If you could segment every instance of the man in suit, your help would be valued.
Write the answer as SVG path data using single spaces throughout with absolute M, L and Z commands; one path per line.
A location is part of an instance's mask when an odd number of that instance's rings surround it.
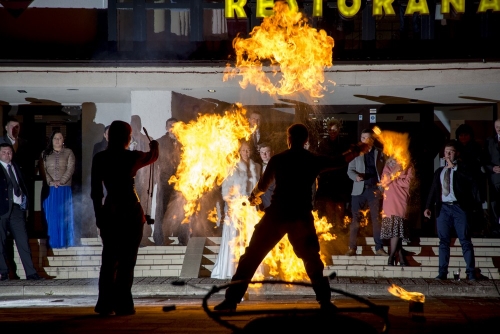
M 27 191 L 22 174 L 16 163 L 12 161 L 13 154 L 13 150 L 12 146 L 6 143 L 1 143 L 0 146 L 0 246 L 0 281 L 9 280 L 8 271 L 8 266 L 6 260 L 6 249 L 4 248 L 8 230 L 11 233 L 14 239 L 28 280 L 39 280 L 43 279 L 37 273 L 32 261 L 31 255 L 25 223 L 27 204 Z
M 485 160 L 485 165 L 486 171 L 489 177 L 490 184 L 491 204 L 492 218 L 490 222 L 490 227 L 491 233 L 495 236 L 500 236 L 500 119 L 497 119 L 494 124 L 495 131 L 496 133 L 492 136 L 486 139 L 486 147 L 485 151 L 486 155 Z
M 250 114 L 248 119 L 250 128 L 254 130 L 250 138 L 249 142 L 250 144 L 251 154 L 250 158 L 255 162 L 261 164 L 262 162 L 261 157 L 259 153 L 259 148 L 261 143 L 263 143 L 266 139 L 266 135 L 262 129 L 261 122 L 262 124 L 262 118 L 260 112 L 256 111 L 252 111 Z
M 94 157 L 97 153 L 102 151 L 106 149 L 108 145 L 108 134 L 109 126 L 110 125 L 106 126 L 103 133 L 103 137 L 101 141 L 95 144 L 94 144 L 92 157 Z
M 23 175 L 23 178 L 28 190 L 27 196 L 32 200 L 34 187 L 34 162 L 35 158 L 30 151 L 27 140 L 19 137 L 20 129 L 20 123 L 15 117 L 8 117 L 5 126 L 5 134 L 0 139 L 0 143 L 5 143 L 11 145 L 13 148 L 13 155 L 12 159 L 20 169 Z M 11 278 L 19 279 L 16 273 L 17 269 L 14 259 L 14 243 L 11 235 L 9 235 L 6 241 L 6 245 L 5 247 L 10 264 Z M 30 207 L 34 204 L 31 201 Z
M 315 207 L 320 217 L 326 217 L 328 223 L 337 228 L 343 225 L 346 205 L 350 200 L 350 194 L 352 187 L 352 182 L 347 175 L 347 166 L 344 168 L 326 172 L 320 174 L 317 181 L 318 185 L 315 200 Z M 328 137 L 323 139 L 320 143 L 318 149 L 319 154 L 334 156 L 345 151 L 349 148 L 349 143 L 340 136 L 342 125 L 341 121 L 337 119 L 332 119 L 327 122 Z
M 274 154 L 274 152 L 270 144 L 266 143 L 261 143 L 259 151 L 262 161 L 262 174 L 264 174 L 266 168 L 269 161 Z M 262 202 L 259 206 L 259 210 L 263 211 L 270 206 L 273 193 L 274 192 L 275 184 L 273 181 L 272 183 L 261 197 Z
M 175 174 L 180 161 L 181 145 L 175 136 L 172 131 L 174 124 L 179 121 L 175 118 L 169 118 L 166 122 L 166 134 L 161 137 L 157 140 L 159 145 L 159 155 L 157 163 L 155 165 L 155 181 L 157 186 L 155 219 L 154 226 L 153 239 L 156 245 L 168 245 L 171 241 L 167 238 L 178 231 L 173 231 L 173 222 L 169 219 L 171 215 L 167 215 L 167 210 L 170 200 L 174 198 L 174 185 L 168 182 L 171 177 Z
M 345 255 L 350 256 L 356 255 L 357 243 L 357 239 L 359 231 L 361 215 L 361 211 L 368 206 L 370 213 L 373 232 L 373 236 L 375 243 L 375 254 L 379 256 L 388 256 L 383 247 L 383 243 L 380 237 L 380 233 L 381 229 L 379 217 L 380 213 L 380 206 L 382 198 L 382 191 L 378 185 L 385 161 L 382 151 L 374 146 L 373 131 L 370 129 L 364 129 L 361 134 L 361 141 L 369 146 L 369 151 L 363 155 L 357 157 L 349 163 L 347 173 L 350 179 L 354 181 L 351 195 L 352 217 L 352 221 L 350 226 L 349 249 Z
M 458 149 L 458 144 L 454 141 L 450 141 L 445 144 L 444 153 L 446 164 L 435 171 L 432 185 L 427 200 L 424 216 L 427 218 L 431 218 L 431 206 L 436 204 L 436 219 L 437 231 L 440 242 L 439 245 L 439 275 L 435 278 L 438 280 L 446 280 L 447 278 L 450 255 L 451 232 L 453 227 L 461 243 L 463 256 L 466 263 L 466 272 L 469 280 L 475 280 L 475 260 L 474 251 L 467 218 L 467 212 L 475 207 L 474 192 L 478 190 L 471 173 L 457 158 L 459 154 Z

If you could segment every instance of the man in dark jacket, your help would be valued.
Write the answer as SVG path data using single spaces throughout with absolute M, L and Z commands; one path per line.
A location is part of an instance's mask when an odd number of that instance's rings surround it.
M 473 208 L 474 198 L 474 194 L 477 190 L 477 186 L 469 170 L 457 160 L 459 153 L 457 149 L 458 145 L 455 141 L 450 141 L 445 144 L 444 152 L 445 166 L 439 168 L 435 171 L 433 181 L 427 201 L 424 215 L 427 219 L 431 217 L 431 206 L 436 205 L 436 218 L 437 230 L 439 241 L 439 274 L 435 279 L 442 280 L 447 279 L 449 261 L 450 257 L 450 248 L 452 227 L 454 228 L 460 241 L 461 246 L 464 259 L 466 263 L 466 272 L 469 280 L 475 280 L 475 259 L 474 252 L 467 216 L 468 211 Z
M 297 256 L 303 260 L 306 271 L 310 279 L 318 301 L 322 309 L 327 310 L 336 309 L 331 302 L 331 293 L 328 278 L 323 276 L 324 265 L 320 258 L 320 247 L 314 224 L 312 212 L 312 185 L 320 172 L 330 169 L 341 168 L 368 146 L 362 144 L 344 154 L 333 157 L 317 155 L 306 150 L 304 146 L 308 139 L 308 130 L 303 124 L 294 124 L 287 129 L 289 149 L 273 156 L 270 160 L 265 172 L 254 189 L 249 199 L 250 205 L 257 205 L 261 203 L 260 196 L 267 190 L 271 183 L 275 180 L 275 188 L 271 203 L 265 214 L 256 226 L 248 246 L 239 261 L 236 272 L 232 278 L 232 282 L 241 280 L 246 283 L 231 285 L 226 291 L 225 300 L 214 308 L 218 311 L 233 311 L 244 295 L 250 280 L 258 267 L 267 254 L 282 238 L 286 234 Z
M 497 119 L 494 123 L 495 133 L 494 135 L 486 139 L 485 158 L 485 166 L 486 172 L 489 178 L 490 190 L 491 213 L 490 227 L 492 236 L 500 236 L 500 119 Z
M 13 149 L 11 145 L 6 143 L 1 143 L 0 146 L 0 244 L 0 281 L 9 280 L 5 246 L 8 230 L 14 239 L 28 280 L 40 280 L 42 279 L 37 273 L 32 261 L 25 222 L 27 205 L 27 189 L 23 179 L 23 175 L 16 163 L 12 161 L 13 153 Z
M 101 268 L 99 278 L 99 294 L 95 312 L 105 316 L 114 313 L 118 315 L 130 315 L 135 313 L 134 304 L 131 291 L 139 246 L 142 238 L 145 219 L 144 212 L 135 189 L 134 178 L 139 169 L 156 161 L 158 157 L 158 143 L 154 140 L 150 142 L 150 152 L 128 150 L 131 140 L 132 128 L 127 122 L 115 121 L 110 125 L 108 137 L 109 141 L 107 149 L 95 155 L 92 162 L 91 179 L 91 197 L 93 202 L 97 226 L 100 230 L 100 234 L 103 244 Z M 103 204 L 103 183 L 108 193 Z

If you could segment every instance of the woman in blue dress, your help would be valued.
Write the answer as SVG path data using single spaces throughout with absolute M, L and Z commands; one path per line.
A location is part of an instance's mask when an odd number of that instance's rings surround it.
M 48 193 L 44 198 L 42 204 L 48 228 L 48 243 L 51 249 L 70 247 L 75 245 L 74 234 L 74 226 L 73 207 L 71 183 L 73 174 L 75 169 L 75 156 L 71 149 L 64 147 L 64 138 L 62 132 L 57 130 L 52 133 L 46 149 L 42 153 L 41 159 Z

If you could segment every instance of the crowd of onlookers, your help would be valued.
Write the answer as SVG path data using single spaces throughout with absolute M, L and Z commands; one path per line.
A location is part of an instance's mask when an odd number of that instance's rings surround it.
M 370 128 L 361 132 L 360 141 L 370 146 L 370 150 L 341 168 L 321 173 L 312 185 L 313 197 L 312 207 L 335 228 L 345 227 L 346 216 L 350 220 L 346 256 L 357 255 L 357 239 L 360 228 L 367 221 L 371 222 L 376 255 L 388 256 L 388 265 L 409 265 L 401 241 L 410 239 L 410 229 L 408 221 L 408 202 L 412 195 L 415 172 L 412 162 L 403 167 L 394 157 L 386 156 Z M 231 236 L 230 229 L 224 230 L 229 201 L 236 186 L 240 195 L 248 196 L 264 172 L 270 159 L 282 147 L 276 147 L 270 132 L 262 128 L 262 116 L 257 110 L 249 113 L 248 122 L 253 131 L 250 139 L 241 142 L 239 153 L 240 159 L 229 177 L 222 184 L 200 200 L 201 212 L 184 225 L 183 197 L 168 180 L 175 174 L 181 155 L 181 145 L 171 130 L 177 119 L 171 118 L 166 121 L 166 133 L 158 139 L 159 155 L 157 162 L 136 172 L 135 187 L 144 212 L 154 219 L 144 226 L 141 246 L 170 244 L 173 237 L 177 237 L 181 245 L 186 245 L 191 236 Z M 435 172 L 444 174 L 434 178 L 424 212 L 425 217 L 436 216 L 436 231 L 442 242 L 452 234 L 464 239 L 471 238 L 473 224 L 475 236 L 500 237 L 500 119 L 494 122 L 495 135 L 486 139 L 484 148 L 475 140 L 473 128 L 465 122 L 455 130 L 456 140 L 448 142 L 442 152 L 444 165 Z M 50 248 L 61 248 L 75 245 L 71 181 L 75 168 L 75 156 L 72 150 L 64 146 L 64 134 L 59 129 L 50 135 L 47 146 L 40 155 L 38 167 L 43 179 L 42 206 Z M 19 222 L 25 232 L 15 232 L 15 210 L 10 210 L 1 217 L 2 227 L 0 237 L 6 241 L 6 249 L 2 249 L 2 259 L 12 253 L 12 239 L 22 248 L 23 238 L 27 241 L 24 212 L 28 203 L 34 175 L 29 167 L 31 163 L 26 154 L 28 142 L 19 137 L 20 123 L 12 117 L 5 124 L 5 134 L 0 140 L 6 151 L 11 150 L 12 169 L 15 175 L 12 179 L 8 158 L 3 159 L 5 182 L 12 187 L 13 195 L 8 197 L 11 208 L 22 208 Z M 345 134 L 341 135 L 343 124 L 339 119 L 331 119 L 324 124 L 328 134 L 314 145 L 307 141 L 306 149 L 321 155 L 335 156 L 349 150 L 353 143 L 347 142 Z M 449 225 L 446 229 L 440 228 L 442 204 L 447 203 L 464 210 L 463 230 L 459 231 L 456 224 Z M 133 116 L 130 123 L 131 131 L 130 151 L 148 151 L 151 138 L 141 133 L 140 119 Z M 106 126 L 102 140 L 94 145 L 93 156 L 107 148 L 109 126 Z M 263 211 L 270 205 L 273 192 L 272 185 L 263 196 L 259 209 Z M 214 224 L 205 218 L 215 206 L 218 210 L 218 222 Z M 221 268 L 216 264 L 214 273 L 221 271 L 221 277 L 230 277 L 232 270 Z M 156 191 L 155 211 L 151 213 L 154 187 Z M 13 179 L 28 189 L 20 192 Z M 6 267 L 0 262 L 0 275 L 5 274 Z M 469 182 L 464 187 L 461 175 Z M 462 204 L 465 189 L 467 201 Z M 27 273 L 31 271 L 27 260 Z M 388 244 L 388 254 L 383 247 Z M 24 258 L 30 247 L 26 247 Z

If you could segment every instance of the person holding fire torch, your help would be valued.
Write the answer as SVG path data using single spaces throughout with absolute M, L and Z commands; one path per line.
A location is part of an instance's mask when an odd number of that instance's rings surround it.
M 95 312 L 104 316 L 113 314 L 120 315 L 130 315 L 135 314 L 134 304 L 131 291 L 139 246 L 143 235 L 143 226 L 146 221 L 139 197 L 136 191 L 134 181 L 137 171 L 141 168 L 155 162 L 158 158 L 159 153 L 158 142 L 153 139 L 149 144 L 149 152 L 128 150 L 131 141 L 132 131 L 130 124 L 122 121 L 115 121 L 110 125 L 108 137 L 109 141 L 107 149 L 96 154 L 92 160 L 91 179 L 91 196 L 93 203 L 97 226 L 100 230 L 100 235 L 103 243 L 102 256 L 102 262 L 99 277 L 99 294 Z M 103 183 L 108 194 L 103 205 Z
M 297 256 L 303 260 L 306 271 L 310 279 L 318 301 L 322 310 L 326 311 L 337 309 L 331 302 L 331 293 L 328 277 L 323 276 L 324 265 L 319 255 L 320 247 L 314 224 L 314 219 L 312 213 L 312 185 L 320 172 L 343 167 L 362 152 L 367 150 L 367 145 L 363 143 L 356 145 L 346 152 L 333 157 L 318 155 L 306 150 L 304 146 L 308 139 L 308 129 L 302 124 L 293 124 L 287 130 L 287 141 L 289 149 L 275 155 L 271 158 L 263 175 L 248 198 L 250 205 L 255 206 L 260 204 L 262 194 L 267 190 L 271 183 L 275 180 L 275 189 L 270 204 L 262 218 L 256 226 L 248 246 L 240 259 L 236 271 L 231 280 L 234 284 L 230 285 L 226 291 L 224 300 L 213 308 L 217 311 L 234 311 L 244 295 L 250 281 L 258 267 L 269 251 L 287 234 L 290 242 Z

